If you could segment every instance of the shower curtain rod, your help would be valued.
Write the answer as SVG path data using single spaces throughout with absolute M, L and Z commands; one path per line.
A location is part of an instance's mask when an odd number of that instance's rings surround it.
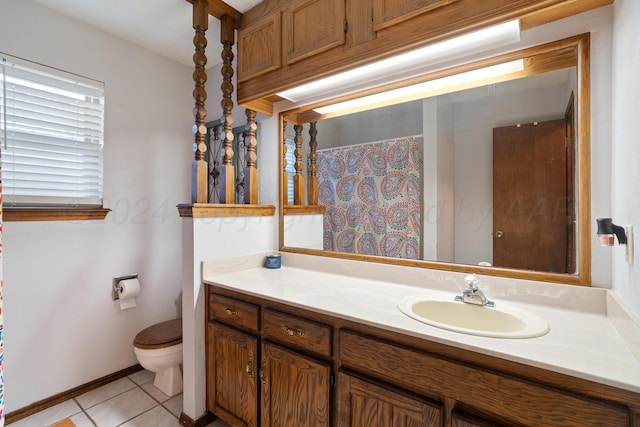
M 381 141 L 366 142 L 357 144 L 338 146 L 329 148 L 317 149 L 318 154 L 320 152 L 342 148 L 352 148 L 367 145 L 381 143 L 400 139 L 407 138 L 420 138 L 424 136 L 421 134 L 417 134 L 419 135 L 415 135 L 399 137 L 391 139 L 379 140 Z

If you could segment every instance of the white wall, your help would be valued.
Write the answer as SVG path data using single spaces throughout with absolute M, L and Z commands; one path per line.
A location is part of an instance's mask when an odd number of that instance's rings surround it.
M 619 225 L 631 224 L 635 227 L 636 238 L 634 243 L 638 245 L 640 241 L 640 182 L 640 121 L 638 117 L 638 109 L 640 102 L 640 83 L 637 78 L 640 65 L 640 3 L 636 0 L 617 0 L 614 4 L 612 98 L 612 138 L 611 142 L 612 164 L 611 218 Z M 613 256 L 612 287 L 635 313 L 640 317 L 640 247 L 636 246 L 634 262 L 632 266 L 625 262 L 624 246 L 616 246 L 612 248 L 603 248 L 610 250 L 610 254 L 601 254 Z M 610 212 L 603 212 L 602 216 L 607 216 Z
M 297 247 L 323 250 L 323 225 L 324 215 L 320 214 L 287 214 L 284 218 L 283 223 L 284 245 L 290 247 Z
M 105 206 L 113 210 L 104 221 L 50 222 L 5 222 L 3 233 L 4 246 L 5 362 L 6 411 L 10 412 L 47 397 L 135 364 L 132 341 L 135 334 L 150 324 L 177 317 L 181 311 L 181 223 L 175 205 L 189 200 L 190 188 L 192 84 L 191 69 L 28 1 L 20 0 L 1 0 L 0 5 L 0 51 L 103 81 L 106 86 L 105 147 Z M 142 290 L 135 309 L 120 311 L 109 295 L 112 277 L 132 273 L 139 274 Z
M 321 121 L 317 124 L 318 134 L 318 149 L 332 148 L 336 147 L 381 141 L 390 139 L 422 134 L 422 113 L 421 100 L 396 105 L 352 114 Z M 309 140 L 306 126 L 305 126 L 305 141 Z
M 275 228 L 276 217 L 258 217 L 184 218 L 182 239 L 183 249 L 183 274 L 182 279 L 183 299 L 182 303 L 183 311 L 183 412 L 193 420 L 199 419 L 206 412 L 205 321 L 205 295 L 202 283 L 202 262 L 256 252 L 271 251 L 274 247 L 274 237 L 270 230 Z

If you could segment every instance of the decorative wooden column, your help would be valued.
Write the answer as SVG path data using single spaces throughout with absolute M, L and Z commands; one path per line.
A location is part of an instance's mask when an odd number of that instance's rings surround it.
M 287 152 L 288 150 L 286 142 L 287 140 L 287 133 L 286 129 L 288 124 L 286 120 L 283 120 L 282 137 L 282 204 L 287 206 L 289 201 L 288 196 L 288 175 L 287 168 L 288 164 L 287 159 Z
M 247 121 L 245 135 L 245 144 L 247 152 L 246 156 L 247 161 L 244 178 L 244 203 L 249 204 L 258 204 L 258 172 L 256 166 L 257 155 L 256 154 L 256 148 L 257 144 L 256 133 L 257 125 L 255 120 L 256 116 L 256 112 L 250 109 L 246 109 L 245 113 Z
M 311 122 L 309 132 L 310 137 L 308 159 L 308 205 L 318 205 L 318 188 L 319 184 L 317 176 L 317 136 L 316 122 Z
M 209 141 L 208 164 L 209 168 L 208 203 L 212 204 L 216 204 L 220 203 L 219 196 L 219 189 L 220 187 L 219 180 L 221 164 L 221 157 L 222 141 L 220 140 L 221 130 L 222 126 L 218 125 L 210 129 Z
M 232 129 L 234 120 L 232 116 L 233 104 L 232 96 L 233 92 L 233 87 L 232 78 L 234 73 L 232 62 L 234 57 L 232 49 L 234 42 L 234 22 L 232 17 L 228 15 L 223 15 L 220 20 L 222 51 L 221 56 L 223 61 L 221 73 L 223 78 L 221 88 L 223 93 L 221 104 L 223 115 L 221 119 L 223 127 L 221 137 L 224 154 L 220 177 L 220 203 L 235 204 L 235 172 L 233 162 L 233 158 L 234 154 L 232 144 L 234 137 Z
M 195 156 L 192 165 L 192 203 L 207 203 L 207 195 L 208 185 L 207 181 L 208 167 L 205 158 L 206 146 L 205 141 L 207 130 L 205 124 L 206 111 L 205 104 L 207 97 L 205 86 L 207 78 L 205 67 L 207 61 L 205 50 L 207 43 L 205 33 L 208 28 L 208 0 L 193 0 L 193 27 L 196 33 L 193 40 L 195 51 L 193 58 L 195 66 L 193 77 L 195 84 L 193 95 L 195 102 L 194 112 L 195 120 L 193 131 L 195 138 Z
M 294 138 L 295 148 L 294 153 L 295 161 L 294 165 L 295 173 L 293 180 L 294 190 L 294 205 L 304 205 L 304 194 L 305 190 L 304 185 L 304 177 L 302 173 L 303 169 L 303 163 L 302 159 L 304 153 L 302 148 L 303 140 L 302 136 L 303 126 L 298 124 L 294 125 L 295 136 Z

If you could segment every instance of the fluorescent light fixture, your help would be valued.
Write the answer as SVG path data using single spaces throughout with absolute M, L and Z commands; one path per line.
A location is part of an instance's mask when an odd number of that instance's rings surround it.
M 382 105 L 389 105 L 398 101 L 414 100 L 441 93 L 445 89 L 455 88 L 464 89 L 476 86 L 481 82 L 504 75 L 524 71 L 524 59 L 516 60 L 453 75 L 413 85 L 330 105 L 314 109 L 317 113 L 326 114 L 355 109 L 361 110 L 371 108 L 376 108 Z
M 325 78 L 278 93 L 279 96 L 293 102 L 313 102 L 391 82 L 413 77 L 425 73 L 426 69 L 442 62 L 455 59 L 469 54 L 473 54 L 520 41 L 520 27 L 519 20 L 512 21 L 439 42 L 402 54 L 398 55 Z

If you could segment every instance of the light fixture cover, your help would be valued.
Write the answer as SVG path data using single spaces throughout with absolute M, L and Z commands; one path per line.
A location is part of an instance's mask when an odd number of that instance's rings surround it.
M 515 20 L 436 43 L 344 72 L 324 78 L 278 93 L 279 96 L 296 103 L 306 104 L 346 94 L 413 77 L 422 74 L 439 63 L 510 44 L 520 41 L 520 25 L 519 20 Z
M 516 60 L 445 77 L 388 91 L 330 105 L 314 109 L 317 113 L 326 114 L 357 109 L 361 111 L 365 109 L 378 107 L 391 104 L 401 100 L 406 101 L 420 99 L 441 93 L 445 89 L 467 89 L 478 85 L 489 79 L 521 71 L 525 68 L 523 59 Z

